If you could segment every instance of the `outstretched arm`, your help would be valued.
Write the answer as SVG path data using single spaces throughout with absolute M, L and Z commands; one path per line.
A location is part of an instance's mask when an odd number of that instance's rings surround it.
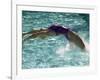
M 47 29 L 42 29 L 38 30 L 34 30 L 26 33 L 23 33 L 23 39 L 26 35 L 28 37 L 23 40 L 26 40 L 32 38 L 38 38 L 36 37 L 43 39 L 49 36 L 51 36 L 55 35 L 55 33 L 51 31 L 50 31 Z
M 28 34 L 32 34 L 38 31 L 39 30 L 33 30 L 29 32 L 22 33 L 22 36 L 24 36 Z

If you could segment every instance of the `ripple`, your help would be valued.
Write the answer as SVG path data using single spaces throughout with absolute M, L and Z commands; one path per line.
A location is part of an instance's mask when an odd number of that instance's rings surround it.
M 40 68 L 48 68 L 63 67 L 76 66 L 74 67 L 81 66 L 89 66 L 89 55 L 88 55 L 84 52 L 82 52 L 78 49 L 77 48 L 75 49 L 70 48 L 70 49 L 68 52 L 66 49 L 66 44 L 69 45 L 69 41 L 62 35 L 58 35 L 60 36 L 52 36 L 45 39 L 36 38 L 34 39 L 30 39 L 24 42 L 23 41 L 22 54 L 22 67 L 23 69 Z M 23 11 L 22 18 L 22 31 L 24 32 L 28 32 L 32 30 L 32 29 L 36 29 L 47 28 L 52 24 L 57 23 L 73 30 L 83 38 L 89 43 L 89 19 L 88 14 L 80 15 L 82 14 L 74 13 L 59 13 L 49 12 L 27 11 Z M 63 57 L 59 56 L 60 53 L 61 55 L 63 52 Z M 59 54 L 56 53 L 57 51 Z

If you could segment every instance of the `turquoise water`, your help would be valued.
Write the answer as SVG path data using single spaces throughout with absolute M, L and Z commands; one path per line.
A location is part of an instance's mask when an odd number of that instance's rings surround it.
M 89 66 L 89 55 L 85 52 L 80 51 L 78 48 L 73 48 L 73 44 L 71 47 L 68 47 L 68 45 L 71 45 L 67 39 L 62 35 L 58 35 L 60 36 L 50 36 L 44 39 L 37 38 L 33 39 L 29 39 L 25 41 L 23 41 L 22 46 L 22 69 L 42 68 L 43 68 L 68 67 L 72 67 L 72 66 L 76 67 Z M 66 27 L 67 25 L 67 28 L 71 28 L 74 31 L 81 37 L 85 40 L 85 42 L 89 43 L 89 14 L 75 13 L 70 13 L 52 12 L 48 12 L 30 11 L 22 11 L 22 32 L 28 32 L 33 30 L 31 29 L 35 29 L 38 30 L 42 28 L 44 29 L 49 27 L 50 25 L 54 24 L 58 24 Z

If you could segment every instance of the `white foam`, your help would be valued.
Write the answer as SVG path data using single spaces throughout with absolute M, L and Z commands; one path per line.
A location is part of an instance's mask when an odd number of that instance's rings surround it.
M 88 43 L 83 40 L 83 41 L 85 45 L 85 50 L 88 54 L 89 52 L 89 48 L 90 48 Z
M 66 44 L 67 45 L 63 47 L 59 47 L 56 52 L 57 55 L 58 53 L 59 57 L 64 57 L 64 54 L 69 52 L 72 51 L 79 51 L 80 52 L 81 51 L 79 47 L 76 46 L 72 43 L 70 42 Z M 84 50 L 81 52 L 89 53 L 89 45 L 84 39 L 83 41 L 85 45 L 85 50 Z
M 58 56 L 60 57 L 64 57 L 64 54 L 69 51 L 70 51 L 70 44 L 67 44 L 67 45 L 63 47 L 59 47 L 56 52 L 56 54 L 60 55 Z

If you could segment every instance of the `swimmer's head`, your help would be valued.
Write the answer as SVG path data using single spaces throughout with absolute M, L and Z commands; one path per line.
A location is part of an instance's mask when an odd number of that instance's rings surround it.
M 69 29 L 62 27 L 64 26 L 58 25 L 51 25 L 48 29 L 51 31 L 55 32 L 57 34 L 66 34 L 67 33 Z

